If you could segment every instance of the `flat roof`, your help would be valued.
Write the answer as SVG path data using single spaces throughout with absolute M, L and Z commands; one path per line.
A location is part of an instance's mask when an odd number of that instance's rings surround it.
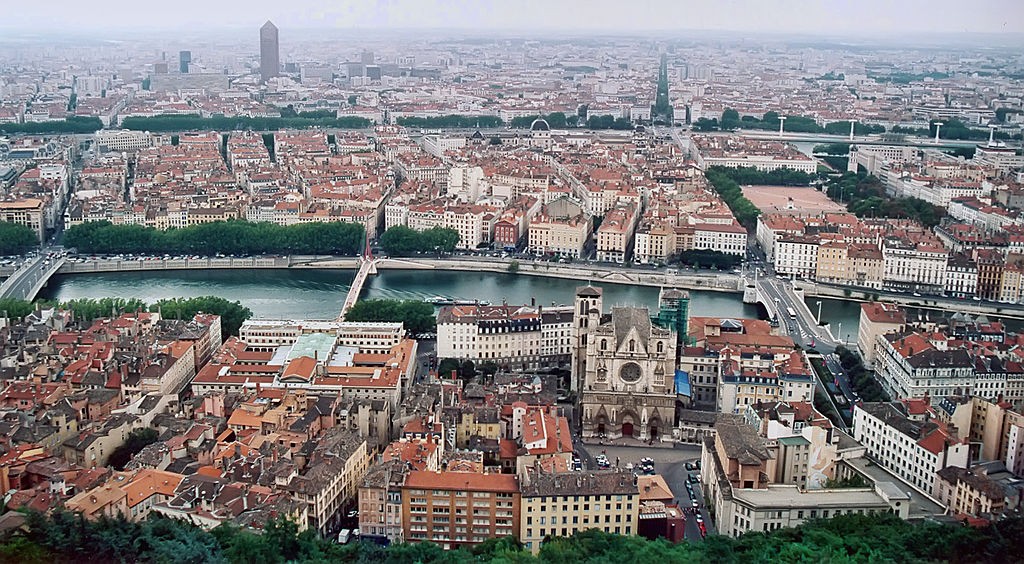
M 823 490 L 809 490 L 801 491 L 797 486 L 779 485 L 772 485 L 765 489 L 746 489 L 734 488 L 732 491 L 734 499 L 764 508 L 824 508 L 857 506 L 864 507 L 888 506 L 888 502 L 875 492 L 874 488 L 850 488 Z
M 316 359 L 321 362 L 327 362 L 330 357 L 336 341 L 336 335 L 325 333 L 308 333 L 300 335 L 292 346 L 287 356 L 287 360 L 292 360 L 296 358 L 304 356 Z

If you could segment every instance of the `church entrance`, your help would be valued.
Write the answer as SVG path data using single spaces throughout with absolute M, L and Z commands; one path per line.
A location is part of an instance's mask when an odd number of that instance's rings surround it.
M 653 441 L 658 440 L 659 436 L 660 419 L 655 416 L 650 419 L 648 423 L 649 429 L 649 439 Z
M 622 437 L 628 437 L 626 436 L 632 437 L 634 433 L 634 426 L 632 422 L 623 422 L 622 427 Z

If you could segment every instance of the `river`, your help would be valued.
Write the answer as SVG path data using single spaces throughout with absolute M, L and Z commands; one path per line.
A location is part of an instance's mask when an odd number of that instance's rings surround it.
M 326 319 L 336 317 L 354 276 L 353 270 L 322 270 L 290 269 L 285 270 L 198 270 L 60 275 L 54 277 L 39 297 L 64 301 L 79 298 L 97 298 L 110 296 L 141 299 L 149 303 L 165 298 L 213 295 L 240 302 L 251 309 L 257 318 Z M 369 277 L 361 298 L 423 299 L 437 296 L 488 301 L 492 303 L 527 304 L 534 300 L 539 304 L 572 304 L 575 286 L 587 282 L 511 274 L 409 270 L 382 270 L 378 275 Z M 691 290 L 691 314 L 697 316 L 736 317 L 758 317 L 757 307 L 742 303 L 740 294 Z M 614 305 L 646 305 L 653 309 L 657 307 L 658 288 L 603 283 L 606 309 Z

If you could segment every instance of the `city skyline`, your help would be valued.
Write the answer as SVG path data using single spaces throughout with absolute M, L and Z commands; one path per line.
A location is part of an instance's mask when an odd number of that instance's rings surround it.
M 0 28 L 31 32 L 45 22 L 45 32 L 77 31 L 85 34 L 150 30 L 252 28 L 272 19 L 281 29 L 363 29 L 424 30 L 437 29 L 470 31 L 499 30 L 537 32 L 620 32 L 624 33 L 682 31 L 749 32 L 812 35 L 857 35 L 966 33 L 1001 34 L 1024 33 L 1024 23 L 1019 5 L 1011 0 L 985 0 L 973 3 L 971 10 L 962 10 L 962 4 L 947 0 L 928 2 L 916 0 L 892 4 L 879 0 L 824 2 L 733 0 L 712 5 L 661 0 L 641 1 L 625 12 L 615 0 L 541 2 L 537 0 L 515 2 L 448 0 L 394 0 L 366 3 L 351 1 L 325 3 L 312 0 L 300 0 L 283 5 L 266 1 L 210 3 L 187 0 L 169 6 L 152 5 L 141 13 L 125 0 L 103 0 L 86 6 L 60 0 L 44 5 L 27 5 L 17 12 L 9 14 Z

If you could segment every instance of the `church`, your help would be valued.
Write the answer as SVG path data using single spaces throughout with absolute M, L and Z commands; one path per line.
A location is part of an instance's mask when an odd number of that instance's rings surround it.
M 660 296 L 660 308 L 657 316 L 652 317 L 648 307 L 614 306 L 608 314 L 603 313 L 603 293 L 600 288 L 585 286 L 576 290 L 572 369 L 574 390 L 578 393 L 582 436 L 584 440 L 592 439 L 630 437 L 645 441 L 661 440 L 663 436 L 671 437 L 671 428 L 674 424 L 676 399 L 675 380 L 678 347 L 682 345 L 679 335 L 685 336 L 689 295 L 678 290 L 663 290 Z

